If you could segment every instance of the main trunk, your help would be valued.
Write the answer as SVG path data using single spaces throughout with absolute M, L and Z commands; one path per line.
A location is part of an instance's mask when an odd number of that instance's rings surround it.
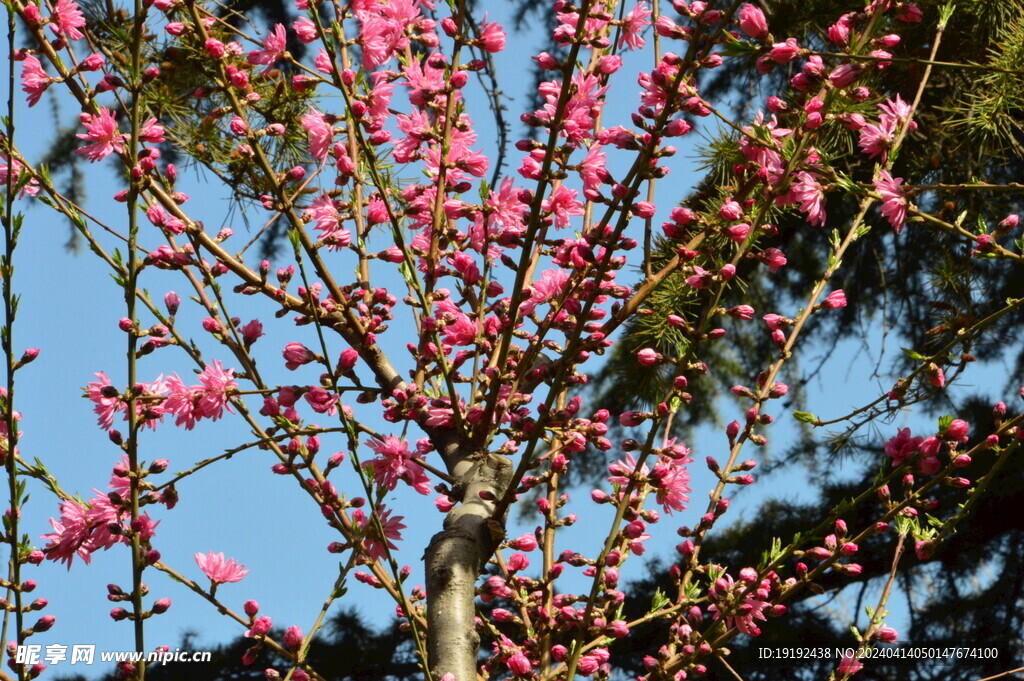
M 457 681 L 475 681 L 479 640 L 474 624 L 476 582 L 487 561 L 504 535 L 504 518 L 500 522 L 490 521 L 495 505 L 493 500 L 501 498 L 511 480 L 512 466 L 507 458 L 493 454 L 483 454 L 457 463 L 453 472 L 463 491 L 463 501 L 450 512 L 444 523 L 444 529 L 432 538 L 425 555 L 427 591 L 428 649 L 431 672 L 435 680 L 450 672 Z

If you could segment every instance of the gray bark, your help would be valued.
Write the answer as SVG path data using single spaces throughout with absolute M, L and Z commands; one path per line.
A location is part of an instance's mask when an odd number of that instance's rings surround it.
M 510 482 L 513 471 L 511 462 L 505 457 L 494 454 L 481 453 L 456 463 L 452 472 L 463 492 L 463 500 L 446 517 L 443 530 L 432 537 L 425 554 L 427 591 L 428 649 L 431 672 L 435 680 L 447 673 L 454 674 L 456 681 L 476 681 L 479 640 L 474 624 L 476 583 L 489 558 L 504 535 L 504 517 L 500 521 L 490 520 L 495 508 L 495 500 L 501 498 Z

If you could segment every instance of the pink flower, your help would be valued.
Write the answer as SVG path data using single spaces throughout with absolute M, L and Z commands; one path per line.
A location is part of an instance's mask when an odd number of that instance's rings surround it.
M 719 214 L 722 219 L 729 221 L 739 220 L 743 214 L 743 210 L 739 203 L 735 201 L 731 198 L 727 198 L 720 209 Z
M 832 291 L 821 304 L 824 309 L 839 309 L 847 306 L 847 301 L 844 292 L 841 290 Z
M 887 159 L 887 153 L 895 137 L 896 119 L 883 116 L 878 125 L 872 124 L 865 124 L 859 131 L 860 136 L 858 145 L 865 154 L 872 158 L 879 158 L 884 163 Z
M 761 632 L 760 628 L 755 624 L 755 620 L 767 620 L 763 611 L 771 606 L 767 600 L 760 599 L 757 592 L 748 591 L 742 603 L 736 607 L 733 611 L 725 616 L 726 627 L 735 627 L 743 633 L 753 636 L 758 636 Z M 728 593 L 734 590 L 735 581 L 731 575 L 726 574 L 718 579 L 712 592 L 714 598 L 718 598 L 718 593 Z M 722 613 L 717 604 L 713 604 L 708 607 L 709 611 L 714 612 L 714 619 L 717 620 L 722 617 Z M 763 593 L 763 589 L 758 591 Z
M 824 189 L 813 174 L 803 171 L 797 174 L 797 179 L 792 188 L 793 196 L 799 204 L 799 209 L 806 214 L 808 223 L 814 226 L 823 226 L 826 220 L 825 203 L 825 194 Z
M 863 70 L 863 65 L 857 64 L 841 64 L 832 71 L 829 76 L 829 80 L 833 87 L 841 89 L 847 87 L 857 80 Z
M 315 24 L 308 18 L 304 16 L 296 20 L 293 24 L 293 28 L 299 38 L 303 43 L 308 44 L 318 39 L 318 34 Z M 329 69 L 326 73 L 330 73 Z
M 22 74 L 22 90 L 29 95 L 27 99 L 30 107 L 37 104 L 43 93 L 48 87 L 53 79 L 46 74 L 37 58 L 32 55 L 27 55 L 23 61 Z
M 772 49 L 769 54 L 770 59 L 780 64 L 787 63 L 794 60 L 799 56 L 800 48 L 795 38 L 788 38 L 785 42 L 774 44 Z
M 853 14 L 843 14 L 837 23 L 829 27 L 828 32 L 829 40 L 836 44 L 843 45 L 848 44 L 850 33 L 852 26 Z
M 169 392 L 162 405 L 165 411 L 176 416 L 176 426 L 183 426 L 188 430 L 194 428 L 196 422 L 200 417 L 195 413 L 194 402 L 194 393 L 181 379 L 176 373 L 168 377 L 165 382 Z
M 768 36 L 768 28 L 766 19 L 764 14 L 760 9 L 749 4 L 745 3 L 740 9 L 738 14 L 739 24 L 742 31 L 748 36 L 754 39 L 760 40 Z
M 619 41 L 619 47 L 626 45 L 631 49 L 636 50 L 641 49 L 645 46 L 646 42 L 641 35 L 644 29 L 650 25 L 652 13 L 646 2 L 638 2 L 624 18 Z
M 381 527 L 384 532 L 384 538 L 380 537 L 370 516 L 368 516 L 360 509 L 353 511 L 352 517 L 363 532 L 363 543 L 368 557 L 372 560 L 384 559 L 387 554 L 386 549 L 396 550 L 397 546 L 390 540 L 401 540 L 401 530 L 407 527 L 400 522 L 405 518 L 401 516 L 391 517 L 391 510 L 381 506 L 377 509 Z
M 608 466 L 608 470 L 611 475 L 608 478 L 609 482 L 624 488 L 628 485 L 631 478 L 636 467 L 637 462 L 632 455 L 627 455 L 626 460 L 619 460 Z M 649 474 L 648 466 L 644 464 L 638 474 L 643 478 Z M 624 422 L 623 425 L 630 425 Z
M 945 433 L 945 437 L 950 440 L 954 440 L 962 442 L 966 442 L 968 439 L 968 435 L 970 427 L 968 423 L 961 419 L 955 419 L 948 426 Z
M 94 411 L 98 416 L 97 423 L 102 429 L 109 430 L 113 425 L 114 413 L 125 410 L 126 406 L 116 395 L 117 391 L 112 386 L 108 378 L 104 372 L 95 373 L 97 380 L 89 383 L 85 388 L 88 399 L 95 403 Z M 114 396 L 109 397 L 104 394 L 112 391 Z
M 232 411 L 228 403 L 228 392 L 237 389 L 237 384 L 234 378 L 234 369 L 225 370 L 218 360 L 214 360 L 197 376 L 202 386 L 198 386 L 202 394 L 195 405 L 196 412 L 203 417 L 218 420 L 222 415 L 224 410 Z
M 569 226 L 571 216 L 583 215 L 583 204 L 576 200 L 577 192 L 569 189 L 564 185 L 559 185 L 552 193 L 550 197 L 542 202 L 542 208 L 546 211 L 550 211 L 556 228 L 563 228 Z
M 505 48 L 506 42 L 506 34 L 501 25 L 496 22 L 487 22 L 486 14 L 481 26 L 481 31 L 479 39 L 481 47 L 486 51 L 492 53 L 496 53 L 501 51 Z
M 666 513 L 672 514 L 673 510 L 682 512 L 686 509 L 690 499 L 688 495 L 692 490 L 690 484 L 691 480 L 689 472 L 685 464 L 693 462 L 691 458 L 684 456 L 683 458 L 661 457 L 659 464 L 654 467 L 651 477 L 657 481 L 657 489 L 656 498 L 658 503 L 662 505 Z
M 312 362 L 316 359 L 316 355 L 302 344 L 297 342 L 289 342 L 285 347 L 282 353 L 286 363 L 287 370 L 295 370 L 300 366 Z
M 83 14 L 74 0 L 58 0 L 54 12 L 51 16 L 51 30 L 71 41 L 81 39 L 84 34 L 77 29 L 85 26 L 86 22 Z
M 403 480 L 421 494 L 430 494 L 430 481 L 425 470 L 417 461 L 419 454 L 410 452 L 407 441 L 390 434 L 382 440 L 375 438 L 367 441 L 366 445 L 372 449 L 378 456 L 369 462 L 376 482 L 382 487 L 392 491 L 396 488 L 399 480 Z
M 69 570 L 76 554 L 87 564 L 91 561 L 91 552 L 87 545 L 91 532 L 86 513 L 87 507 L 73 498 L 60 502 L 61 517 L 59 522 L 51 518 L 49 522 L 53 528 L 54 532 L 40 537 L 49 541 L 44 550 L 48 559 L 66 563 Z
M 762 262 L 763 262 L 768 266 L 771 273 L 775 273 L 780 268 L 787 264 L 787 259 L 782 251 L 777 248 L 772 247 L 767 249 L 759 256 Z
M 21 183 L 24 176 L 28 172 L 24 165 L 15 158 L 12 163 L 9 158 L 0 152 L 0 185 L 6 186 L 8 179 L 8 173 L 13 172 L 16 185 Z M 39 190 L 39 182 L 34 176 L 30 178 L 19 193 L 19 198 L 26 195 L 35 196 Z
M 322 161 L 326 158 L 333 138 L 333 128 L 326 120 L 325 115 L 317 111 L 311 107 L 311 112 L 301 117 L 301 125 L 306 131 L 309 139 L 310 153 L 315 160 Z
M 887 170 L 881 169 L 875 174 L 874 183 L 876 189 L 882 197 L 883 203 L 881 209 L 882 214 L 886 217 L 897 233 L 901 232 L 907 215 L 908 202 L 900 186 L 903 182 L 902 178 L 893 178 Z
M 920 23 L 923 19 L 923 14 L 914 2 L 900 2 L 897 4 L 896 15 L 897 19 L 909 23 Z
M 915 455 L 925 438 L 912 436 L 909 427 L 898 430 L 898 434 L 886 442 L 884 446 L 884 453 L 892 458 L 892 466 L 897 467 L 901 465 L 909 458 Z
M 337 411 L 337 396 L 320 386 L 315 386 L 305 393 L 304 397 L 314 411 L 318 413 L 325 413 L 329 415 L 334 415 Z
M 275 63 L 281 59 L 286 50 L 287 37 L 285 28 L 282 24 L 276 23 L 272 31 L 266 37 L 263 42 L 263 49 L 250 52 L 248 56 L 248 60 L 250 64 L 266 66 L 265 73 L 271 69 Z
M 225 583 L 233 583 L 241 581 L 249 571 L 244 569 L 244 565 L 239 564 L 233 559 L 226 559 L 223 553 L 215 553 L 211 551 L 206 554 L 195 553 L 194 558 L 198 566 L 214 585 Z
M 293 651 L 298 651 L 302 644 L 305 638 L 301 628 L 296 625 L 288 627 L 285 633 L 283 639 L 286 646 Z
M 847 652 L 842 657 L 838 668 L 839 678 L 841 679 L 848 678 L 862 669 L 864 664 L 851 652 Z
M 637 361 L 644 366 L 652 366 L 658 363 L 660 356 L 653 348 L 645 348 L 637 352 Z
M 85 156 L 92 162 L 98 161 L 115 152 L 124 153 L 124 142 L 128 139 L 126 135 L 118 133 L 118 126 L 113 114 L 110 110 L 101 107 L 98 114 L 94 115 L 86 113 L 80 114 L 80 120 L 87 130 L 85 134 L 80 133 L 76 135 L 79 139 L 88 140 L 91 144 L 76 150 L 77 154 Z

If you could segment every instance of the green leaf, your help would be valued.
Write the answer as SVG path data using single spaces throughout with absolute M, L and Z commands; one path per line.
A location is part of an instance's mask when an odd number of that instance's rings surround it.
M 925 357 L 919 353 L 911 349 L 907 348 L 900 348 L 906 355 L 912 359 L 919 361 L 925 360 Z
M 814 414 L 807 412 L 799 411 L 793 412 L 793 417 L 799 422 L 803 423 L 812 424 L 816 422 L 817 418 Z

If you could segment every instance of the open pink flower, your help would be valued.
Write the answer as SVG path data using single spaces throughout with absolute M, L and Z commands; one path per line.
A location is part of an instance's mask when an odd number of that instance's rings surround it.
M 108 430 L 113 427 L 114 414 L 125 409 L 125 404 L 117 397 L 109 379 L 103 371 L 95 374 L 97 380 L 89 383 L 85 389 L 86 397 L 95 404 L 94 411 L 98 416 L 97 423 L 101 428 Z M 116 395 L 109 397 L 104 394 L 113 391 Z
M 798 173 L 797 180 L 793 186 L 793 196 L 799 204 L 799 209 L 806 214 L 808 223 L 814 226 L 823 226 L 827 216 L 824 208 L 825 200 L 825 191 L 814 175 L 806 171 Z
M 265 38 L 263 42 L 263 49 L 250 52 L 248 56 L 248 60 L 250 64 L 266 66 L 264 73 L 270 70 L 276 62 L 280 60 L 286 51 L 287 36 L 285 26 L 277 22 L 272 30 Z
M 363 532 L 363 541 L 367 556 L 372 560 L 382 559 L 386 557 L 387 549 L 396 550 L 397 546 L 390 540 L 401 540 L 401 530 L 408 527 L 401 522 L 405 516 L 391 516 L 392 511 L 381 505 L 378 509 L 378 516 L 385 535 L 382 539 L 376 529 L 372 517 L 366 514 L 360 509 L 353 511 L 352 517 Z
M 27 55 L 23 61 L 22 80 L 22 90 L 29 95 L 27 99 L 30 107 L 37 104 L 42 95 L 52 82 L 54 80 L 46 74 L 37 58 L 31 55 Z
M 421 494 L 430 494 L 430 481 L 425 470 L 417 461 L 419 454 L 409 451 L 408 442 L 393 435 L 388 435 L 383 440 L 375 438 L 367 441 L 366 445 L 372 449 L 378 456 L 369 462 L 375 479 L 379 485 L 389 490 L 394 490 L 400 480 L 404 481 Z
M 223 553 L 215 553 L 211 551 L 206 554 L 195 553 L 194 558 L 198 566 L 214 585 L 225 583 L 233 583 L 241 581 L 249 571 L 244 569 L 244 565 L 238 563 L 233 559 L 226 559 Z
M 73 41 L 81 39 L 84 34 L 78 30 L 86 25 L 85 17 L 74 0 L 59 0 L 51 17 L 51 30 L 69 40 Z
M 897 233 L 901 232 L 907 216 L 908 202 L 903 191 L 900 186 L 903 182 L 902 178 L 893 178 L 887 170 L 881 169 L 876 174 L 874 178 L 874 184 L 883 201 L 881 209 L 882 214 L 886 217 Z
M 311 156 L 318 161 L 325 160 L 333 138 L 333 128 L 326 120 L 325 115 L 317 111 L 311 107 L 311 112 L 301 117 L 301 124 L 308 136 Z
M 84 134 L 80 133 L 75 136 L 80 139 L 87 140 L 92 143 L 76 150 L 76 153 L 84 156 L 93 162 L 101 160 L 114 152 L 123 153 L 127 135 L 118 133 L 118 126 L 113 114 L 110 110 L 101 107 L 98 114 L 81 113 L 80 120 L 87 130 Z
M 237 388 L 237 384 L 234 378 L 234 369 L 225 370 L 218 360 L 213 360 L 198 376 L 201 395 L 196 404 L 196 410 L 201 416 L 215 420 L 219 419 L 222 415 L 224 410 L 232 411 L 227 403 L 229 391 Z
M 638 2 L 624 18 L 619 44 L 620 49 L 624 44 L 633 50 L 642 49 L 646 43 L 641 33 L 651 24 L 652 11 L 645 2 Z

